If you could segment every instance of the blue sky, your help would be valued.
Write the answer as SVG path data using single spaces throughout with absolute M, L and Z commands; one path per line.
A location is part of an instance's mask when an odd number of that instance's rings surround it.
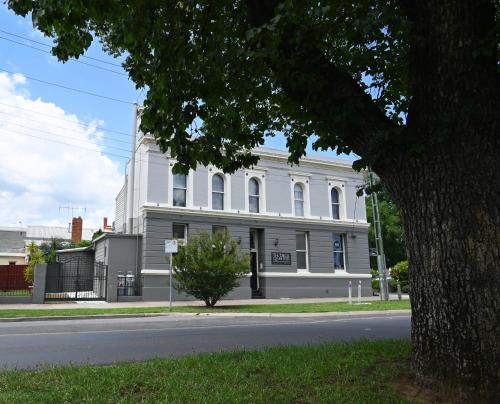
M 25 103 L 39 100 L 44 108 L 52 109 L 56 106 L 63 110 L 63 119 L 73 119 L 74 114 L 80 123 L 96 122 L 103 129 L 90 134 L 81 134 L 85 137 L 84 144 L 88 144 L 98 137 L 100 153 L 110 159 L 115 165 L 109 177 L 116 177 L 118 173 L 123 174 L 124 163 L 128 157 L 128 144 L 131 121 L 131 105 L 85 95 L 30 80 L 31 77 L 87 91 L 130 102 L 143 101 L 143 95 L 126 76 L 116 74 L 72 61 L 63 64 L 48 53 L 42 52 L 17 44 L 11 41 L 20 42 L 46 51 L 51 49 L 21 38 L 25 38 L 51 45 L 51 40 L 46 38 L 32 27 L 31 19 L 17 16 L 1 3 L 0 8 L 0 69 L 23 74 L 26 78 L 14 82 L 13 75 L 7 75 L 9 90 L 8 97 L 21 96 Z M 50 212 L 13 213 L 15 209 L 13 196 L 22 186 L 0 176 L 0 193 L 3 192 L 4 199 L 0 201 L 0 208 L 10 212 L 7 216 L 0 215 L 0 226 L 15 223 L 43 223 L 55 224 L 64 223 L 67 218 L 62 218 L 55 205 L 71 205 L 88 204 L 85 198 L 93 199 L 91 195 L 84 197 L 77 197 L 77 192 L 61 198 L 61 192 L 53 194 Z M 103 52 L 98 40 L 94 42 L 85 55 L 115 64 L 119 64 L 119 60 L 114 59 Z M 104 208 L 96 205 L 91 209 L 95 211 L 90 221 L 96 227 L 99 215 L 105 214 L 112 218 L 114 214 L 111 202 L 106 202 Z M 44 126 L 44 142 L 51 142 L 51 135 L 63 121 L 51 119 Z M 266 146 L 286 150 L 283 137 L 268 138 Z M 123 73 L 122 68 L 87 59 L 79 60 Z M 29 115 L 22 121 L 11 122 L 17 129 L 24 121 L 36 126 L 36 115 Z M 114 200 L 117 185 L 109 185 L 109 201 Z M 59 147 L 64 148 L 65 138 L 55 137 Z M 334 152 L 323 152 L 318 154 L 336 156 Z M 109 165 L 109 161 L 101 159 L 99 164 Z M 5 115 L 0 114 L 0 126 L 5 119 Z M 7 135 L 19 134 L 14 128 Z M 4 172 L 9 172 L 11 167 L 3 166 Z M 311 150 L 308 154 L 317 154 Z M 111 130 L 116 132 L 108 132 L 104 130 Z M 49 201 L 44 204 L 49 207 Z M 38 186 L 40 182 L 33 182 Z

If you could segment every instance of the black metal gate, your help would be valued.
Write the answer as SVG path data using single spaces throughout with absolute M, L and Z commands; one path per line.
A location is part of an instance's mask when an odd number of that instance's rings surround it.
M 65 259 L 56 263 L 48 264 L 47 269 L 45 299 L 49 301 L 58 300 L 106 300 L 106 294 L 107 266 L 100 262 L 94 262 L 93 257 L 90 257 L 82 255 Z

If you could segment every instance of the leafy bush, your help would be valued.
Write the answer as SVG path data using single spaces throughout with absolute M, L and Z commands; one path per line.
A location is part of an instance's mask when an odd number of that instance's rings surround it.
M 380 292 L 380 280 L 378 279 L 372 279 L 371 284 L 372 286 L 372 290 L 375 292 Z
M 175 268 L 173 276 L 176 281 L 175 289 L 187 293 L 198 299 L 203 300 L 208 307 L 212 307 L 224 296 L 239 285 L 239 279 L 249 272 L 249 260 L 247 256 L 239 254 L 236 242 L 232 240 L 226 230 L 211 236 L 205 232 L 196 237 L 190 237 L 187 246 L 180 246 L 178 254 L 174 257 L 173 264 Z
M 34 279 L 34 269 L 37 264 L 44 264 L 46 261 L 43 253 L 33 241 L 28 245 L 29 258 L 29 262 L 24 271 L 24 277 L 27 282 L 32 286 Z
M 391 272 L 391 279 L 390 283 L 392 288 L 394 288 L 395 291 L 397 287 L 397 282 L 399 282 L 401 286 L 402 293 L 409 293 L 409 270 L 408 261 L 401 261 L 392 267 Z

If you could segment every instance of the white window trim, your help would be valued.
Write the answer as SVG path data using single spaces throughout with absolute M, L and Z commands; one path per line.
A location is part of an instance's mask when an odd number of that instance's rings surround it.
M 245 171 L 245 212 L 251 214 L 266 214 L 266 171 L 257 169 L 249 169 Z M 249 210 L 249 182 L 251 178 L 255 178 L 259 184 L 259 213 L 251 212 Z
M 310 179 L 308 174 L 303 174 L 299 175 L 295 174 L 290 174 L 291 205 L 292 216 L 301 217 L 307 218 L 311 217 L 310 206 L 310 196 L 309 187 Z M 294 188 L 297 183 L 302 186 L 303 192 L 304 216 L 297 216 L 295 211 L 295 207 Z
M 226 174 L 214 167 L 210 166 L 208 168 L 208 209 L 215 212 L 227 211 L 231 211 L 231 175 Z M 213 209 L 212 204 L 212 179 L 214 175 L 220 175 L 224 180 L 224 210 Z
M 185 207 L 176 206 L 176 208 L 180 208 L 182 209 L 189 208 L 193 208 L 193 189 L 194 179 L 193 170 L 189 170 L 189 172 L 187 175 L 186 203 Z M 167 181 L 168 185 L 168 205 L 173 208 L 173 174 L 172 170 L 177 160 L 170 159 L 168 167 L 168 177 Z
M 329 216 L 330 220 L 338 221 L 347 220 L 346 207 L 346 202 L 345 181 L 335 180 L 328 180 L 328 190 L 329 212 Z M 339 210 L 339 219 L 334 219 L 333 216 L 332 202 L 331 193 L 332 188 L 336 188 L 338 192 L 339 196 L 340 209 Z
M 305 235 L 305 242 L 306 250 L 305 248 L 306 258 L 306 268 L 298 268 L 298 262 L 297 265 L 297 273 L 309 273 L 309 233 L 306 231 L 296 231 L 296 236 L 298 232 L 299 233 L 304 233 Z M 299 252 L 304 252 L 304 250 L 297 250 L 296 248 L 296 253 Z
M 335 273 L 347 273 L 347 261 L 346 240 L 346 234 L 344 233 L 339 233 L 333 232 L 332 235 L 332 259 L 333 259 L 334 253 L 337 252 L 342 252 L 343 254 L 343 260 L 344 268 L 342 269 L 334 268 L 335 262 L 333 261 L 333 269 Z M 333 234 L 340 234 L 341 236 L 342 242 L 342 246 L 343 250 L 342 251 L 336 250 L 333 244 Z

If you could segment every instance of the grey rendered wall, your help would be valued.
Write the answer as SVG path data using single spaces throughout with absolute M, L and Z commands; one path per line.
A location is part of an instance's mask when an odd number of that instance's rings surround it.
M 193 202 L 194 206 L 201 206 L 208 207 L 208 168 L 203 166 L 199 165 L 196 171 L 192 172 L 193 178 Z
M 291 169 L 285 165 L 281 166 L 281 169 L 268 165 L 264 160 L 258 167 L 268 168 L 268 169 L 265 175 L 266 187 L 266 211 L 269 212 L 292 214 L 290 177 L 287 172 Z
M 242 171 L 238 171 L 231 176 L 231 208 L 235 210 L 245 210 L 245 177 Z
M 265 297 L 274 299 L 283 298 L 295 298 L 348 297 L 348 291 L 349 279 L 325 278 L 261 278 L 261 284 L 264 290 Z M 362 297 L 372 296 L 371 279 L 362 279 Z M 358 280 L 352 280 L 352 288 L 353 298 L 357 297 L 357 290 Z
M 331 166 L 322 166 L 305 163 L 298 165 L 290 166 L 285 161 L 270 159 L 263 157 L 255 168 L 261 168 L 266 170 L 266 208 L 267 212 L 290 214 L 292 210 L 291 180 L 290 172 L 309 174 L 309 184 L 311 215 L 325 217 L 330 217 L 328 177 L 338 177 L 346 179 L 346 185 L 344 190 L 346 197 L 346 213 L 348 219 L 366 220 L 366 216 L 364 204 L 364 198 L 356 198 L 356 185 L 363 182 L 362 175 L 350 169 Z M 146 148 L 142 145 L 140 159 L 148 162 L 147 166 L 136 164 L 136 193 L 140 194 L 140 203 L 146 201 L 154 203 L 168 203 L 168 169 L 171 162 L 162 154 L 153 147 Z M 208 168 L 200 165 L 193 174 L 193 202 L 194 206 L 208 207 Z M 244 170 L 240 170 L 231 175 L 231 208 L 235 210 L 245 210 L 245 177 Z
M 150 150 L 148 154 L 149 160 L 147 182 L 147 202 L 168 203 L 168 165 L 169 163 L 165 156 L 159 152 Z
M 167 269 L 167 265 L 164 255 L 164 240 L 172 237 L 172 223 L 183 223 L 188 225 L 188 235 L 195 235 L 202 231 L 211 231 L 213 225 L 225 225 L 235 240 L 241 239 L 241 251 L 249 251 L 249 234 L 250 228 L 262 229 L 264 236 L 264 245 L 259 248 L 264 254 L 263 258 L 264 270 L 268 272 L 296 272 L 296 231 L 309 231 L 309 272 L 333 273 L 333 242 L 332 233 L 337 232 L 346 234 L 346 258 L 348 271 L 352 273 L 368 273 L 369 267 L 367 229 L 353 229 L 349 227 L 332 224 L 328 226 L 313 225 L 309 223 L 279 223 L 262 220 L 218 218 L 188 215 L 177 215 L 158 213 L 147 213 L 144 220 L 145 226 L 145 235 L 143 241 L 143 259 L 142 268 L 149 269 Z M 292 265 L 271 265 L 271 255 L 272 251 L 292 253 Z M 278 246 L 274 245 L 275 239 L 278 239 Z

